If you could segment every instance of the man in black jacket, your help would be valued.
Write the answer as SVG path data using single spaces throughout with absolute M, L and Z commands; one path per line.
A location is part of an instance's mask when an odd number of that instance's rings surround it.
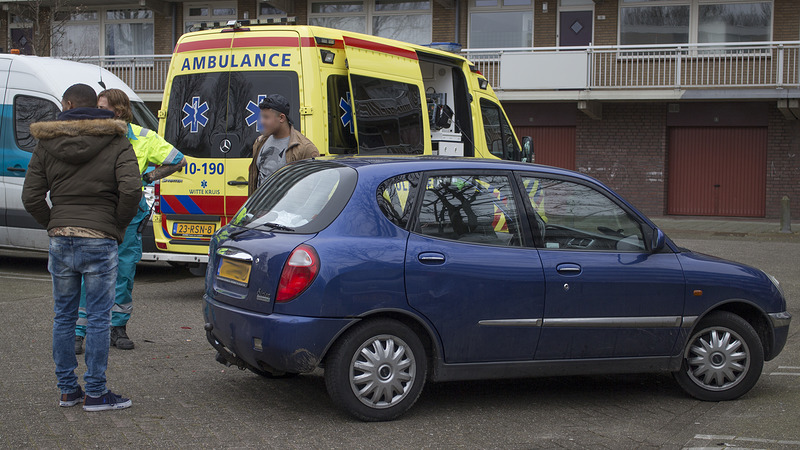
M 31 126 L 31 133 L 39 141 L 32 155 L 22 193 L 24 207 L 48 232 L 50 239 L 48 268 L 52 275 L 55 312 L 53 331 L 53 354 L 61 397 L 60 406 L 73 406 L 83 402 L 83 410 L 94 411 L 128 408 L 132 401 L 110 392 L 106 386 L 106 372 L 109 347 L 110 311 L 113 304 L 117 267 L 117 248 L 128 224 L 137 212 L 141 194 L 141 183 L 136 156 L 126 136 L 127 124 L 113 119 L 114 113 L 96 108 L 97 100 L 95 90 L 84 84 L 76 84 L 67 89 L 62 98 L 63 111 L 56 121 L 36 123 Z M 85 396 L 76 376 L 77 360 L 74 349 L 75 326 L 78 313 L 82 277 L 86 285 L 88 322 L 86 344 Z M 52 207 L 45 200 L 49 190 Z

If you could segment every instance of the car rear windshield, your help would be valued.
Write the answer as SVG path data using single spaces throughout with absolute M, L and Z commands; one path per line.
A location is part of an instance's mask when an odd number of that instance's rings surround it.
M 315 233 L 324 229 L 337 217 L 353 193 L 357 178 L 357 172 L 352 168 L 328 161 L 306 161 L 287 165 L 272 176 L 257 190 L 237 214 L 232 223 L 236 226 L 286 232 Z

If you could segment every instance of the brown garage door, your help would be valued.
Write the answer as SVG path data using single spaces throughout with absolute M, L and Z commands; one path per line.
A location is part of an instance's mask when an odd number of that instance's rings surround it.
M 535 163 L 573 170 L 575 169 L 575 126 L 569 126 L 561 127 L 555 126 L 550 127 L 514 127 L 516 134 L 520 139 L 524 136 L 530 136 L 534 142 Z
M 719 127 L 715 128 L 693 127 L 674 127 L 669 129 L 668 213 L 679 215 L 699 215 L 753 217 L 763 217 L 765 213 L 767 127 Z

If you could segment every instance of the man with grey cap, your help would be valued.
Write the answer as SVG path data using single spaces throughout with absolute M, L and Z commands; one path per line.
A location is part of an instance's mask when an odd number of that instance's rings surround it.
M 257 138 L 253 147 L 253 158 L 249 170 L 249 186 L 248 195 L 252 195 L 257 188 L 264 183 L 267 178 L 285 164 L 290 162 L 318 157 L 319 153 L 315 145 L 308 139 L 293 127 L 289 118 L 290 108 L 288 100 L 280 94 L 273 94 L 268 96 L 259 104 L 260 111 L 260 123 L 262 127 L 262 135 Z

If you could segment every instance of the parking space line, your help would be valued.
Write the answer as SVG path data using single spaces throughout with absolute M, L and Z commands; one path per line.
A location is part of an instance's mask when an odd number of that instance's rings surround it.
M 730 435 L 716 435 L 696 434 L 693 439 L 702 440 L 729 441 L 736 440 L 734 441 L 761 443 L 785 445 L 800 446 L 800 441 L 794 440 L 784 440 L 761 438 L 746 437 Z
M 796 370 L 800 370 L 800 366 L 779 366 L 778 369 L 785 369 Z
M 49 277 L 41 277 L 41 278 L 25 276 L 22 274 L 18 274 L 0 273 L 0 278 L 7 278 L 21 280 L 37 281 L 50 282 L 53 280 Z
M 783 376 L 800 376 L 800 373 L 779 372 L 773 372 L 768 375 Z

